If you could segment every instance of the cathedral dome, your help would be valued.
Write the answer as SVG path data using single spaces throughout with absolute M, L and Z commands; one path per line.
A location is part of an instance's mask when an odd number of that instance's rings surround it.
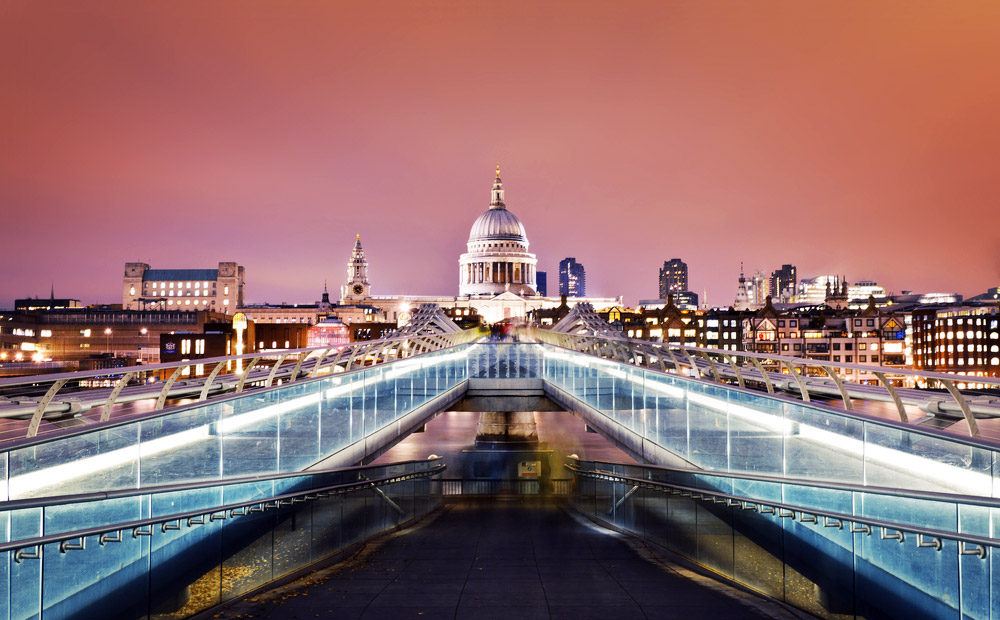
M 516 241 L 527 244 L 527 239 L 524 227 L 517 217 L 503 206 L 495 207 L 491 206 L 491 208 L 478 217 L 472 226 L 469 238 L 469 243 L 493 240 L 507 240 Z
M 519 218 L 507 210 L 504 201 L 504 192 L 498 166 L 491 193 L 490 207 L 476 219 L 471 228 L 466 252 L 460 255 L 459 294 L 472 296 L 493 295 L 510 292 L 516 295 L 536 295 L 536 257 L 528 251 L 529 244 L 524 227 Z

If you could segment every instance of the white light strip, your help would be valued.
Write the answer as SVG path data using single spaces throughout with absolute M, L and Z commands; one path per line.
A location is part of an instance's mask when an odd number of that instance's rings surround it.
M 9 499 L 20 499 L 39 489 L 58 485 L 130 463 L 209 438 L 211 423 L 194 428 L 105 453 L 68 462 L 12 477 L 0 487 L 6 492 L 5 497 Z M 249 412 L 224 418 L 218 424 L 218 434 L 224 436 L 268 419 L 303 407 L 318 404 L 324 397 L 328 399 L 363 389 L 365 381 L 359 379 L 312 394 L 302 396 Z M 433 362 L 412 362 L 395 370 L 398 376 L 420 370 L 436 362 L 461 358 L 465 353 L 453 353 L 435 358 Z
M 991 475 L 936 461 L 907 452 L 848 437 L 838 433 L 797 422 L 799 438 L 830 447 L 868 462 L 892 469 L 913 472 L 923 481 L 929 481 L 951 492 L 989 497 L 992 493 L 993 479 Z M 795 421 L 717 398 L 652 381 L 645 381 L 637 375 L 629 375 L 628 380 L 637 385 L 677 398 L 687 397 L 689 401 L 723 413 L 734 415 L 752 424 L 789 438 L 796 427 Z M 611 374 L 619 378 L 627 373 L 619 371 Z M 584 366 L 573 358 L 572 363 Z M 559 357 L 556 353 L 550 357 Z

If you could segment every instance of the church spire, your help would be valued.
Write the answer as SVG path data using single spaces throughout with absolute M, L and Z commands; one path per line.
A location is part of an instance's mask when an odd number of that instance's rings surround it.
M 492 196 L 490 206 L 491 209 L 505 209 L 502 182 L 500 176 L 500 167 L 498 162 L 497 164 L 496 171 L 496 175 L 492 189 L 491 196 Z

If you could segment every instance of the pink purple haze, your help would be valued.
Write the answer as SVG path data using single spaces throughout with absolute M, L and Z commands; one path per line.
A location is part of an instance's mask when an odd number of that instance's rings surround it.
M 142 260 L 157 268 L 200 268 L 230 259 L 246 266 L 249 302 L 312 302 L 328 279 L 332 293 L 343 280 L 355 233 L 363 235 L 375 294 L 457 294 L 457 260 L 474 219 L 487 207 L 495 162 L 501 163 L 509 208 L 520 217 L 554 291 L 558 260 L 572 255 L 587 267 L 589 294 L 655 298 L 658 266 L 675 256 L 689 263 L 691 287 L 714 305 L 732 304 L 740 264 L 768 271 L 793 262 L 803 277 L 831 273 L 880 281 L 887 289 L 979 293 L 1000 281 L 1000 2 L 711 0 L 630 2 L 466 1 L 135 2 L 6 0 L 0 8 L 0 307 L 11 307 L 15 297 L 55 294 L 92 302 L 120 303 L 123 263 Z

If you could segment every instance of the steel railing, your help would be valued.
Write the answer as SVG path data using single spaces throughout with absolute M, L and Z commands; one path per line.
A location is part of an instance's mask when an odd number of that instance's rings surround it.
M 817 527 L 835 527 L 842 530 L 847 525 L 850 532 L 871 535 L 877 528 L 881 540 L 894 540 L 899 543 L 905 542 L 908 534 L 916 539 L 916 548 L 933 548 L 941 552 L 943 539 L 958 542 L 960 555 L 975 555 L 985 560 L 989 549 L 1000 548 L 1000 539 L 991 537 L 927 527 L 788 503 L 626 475 L 598 469 L 588 470 L 572 464 L 565 464 L 566 469 L 580 477 L 628 485 L 631 490 L 627 496 L 640 488 L 713 504 L 720 504 L 762 514 L 773 515 L 778 518 L 787 518 Z M 879 494 L 880 488 L 851 485 L 816 484 L 810 481 L 724 474 L 715 474 L 701 470 L 688 470 L 692 475 L 747 479 L 823 488 L 834 488 L 869 494 Z M 895 498 L 937 499 L 941 501 L 954 501 L 963 497 L 949 494 L 913 493 L 880 489 Z M 969 503 L 978 506 L 1000 507 L 1000 502 L 978 497 L 968 497 Z M 628 498 L 624 497 L 612 507 L 617 509 Z
M 442 481 L 442 496 L 507 496 L 538 495 L 565 496 L 570 493 L 572 478 L 538 480 L 534 479 L 481 479 L 475 478 L 453 479 L 446 478 Z
M 150 518 L 97 526 L 60 533 L 0 543 L 0 552 L 14 552 L 14 562 L 30 559 L 42 559 L 41 549 L 46 545 L 59 543 L 61 552 L 87 549 L 83 540 L 89 537 L 98 537 L 102 546 L 109 542 L 121 542 L 123 533 L 130 532 L 133 538 L 151 535 L 153 526 L 159 526 L 162 532 L 180 529 L 182 521 L 189 528 L 194 526 L 270 510 L 295 504 L 320 500 L 415 479 L 440 475 L 448 466 L 443 463 L 439 463 L 424 471 L 417 471 L 361 480 L 354 482 L 320 487 L 245 501 L 228 503 L 209 508 L 203 508 Z M 204 482 L 191 485 L 173 485 L 166 490 L 173 492 L 207 487 Z M 342 470 L 319 470 L 294 474 L 286 474 L 272 478 L 284 478 L 309 474 L 319 475 L 333 473 Z M 126 494 L 115 494 L 116 498 L 130 495 L 156 493 L 157 489 L 145 489 Z M 24 510 L 36 501 L 8 502 L 19 510 Z M 237 484 L 244 480 L 226 480 L 224 484 Z M 259 477 L 252 480 L 259 481 L 272 479 L 265 477 Z M 48 504 L 54 498 L 46 498 Z
M 527 331 L 526 335 L 549 345 L 662 372 L 673 372 L 746 388 L 756 384 L 771 394 L 779 390 L 795 395 L 809 403 L 812 397 L 840 398 L 846 411 L 854 410 L 853 399 L 892 403 L 900 421 L 907 424 L 923 424 L 944 419 L 948 425 L 963 421 L 967 423 L 969 436 L 980 437 L 977 419 L 1000 416 L 1000 397 L 964 394 L 960 388 L 968 383 L 981 384 L 1000 391 L 1000 378 L 925 372 L 902 368 L 842 363 L 743 351 L 733 351 L 631 339 L 619 336 L 563 333 L 537 329 Z M 910 378 L 940 385 L 947 393 L 899 387 L 892 382 L 900 378 Z M 837 370 L 865 371 L 877 377 L 879 385 L 862 384 L 844 380 Z M 919 408 L 926 415 L 912 422 L 906 410 L 907 405 Z M 782 372 L 767 370 L 764 365 L 779 366 Z
M 192 398 L 200 402 L 215 396 L 241 393 L 249 386 L 269 387 L 277 383 L 287 383 L 315 377 L 323 373 L 347 371 L 443 349 L 475 340 L 481 335 L 476 329 L 463 332 L 396 337 L 334 346 L 272 351 L 201 359 L 193 359 L 170 363 L 0 379 L 0 418 L 15 418 L 25 422 L 5 431 L 5 439 L 38 436 L 43 420 L 60 420 L 73 419 L 85 422 L 104 422 L 110 419 L 117 404 L 140 401 L 155 401 L 153 411 L 163 409 L 169 399 Z M 106 388 L 69 391 L 84 381 L 113 377 L 113 386 Z M 139 379 L 159 374 L 165 377 L 161 382 L 135 384 Z M 185 378 L 194 368 L 202 366 L 208 371 L 204 377 Z M 100 415 L 85 417 L 85 413 L 97 409 Z M 236 369 L 241 370 L 233 374 L 225 374 Z

